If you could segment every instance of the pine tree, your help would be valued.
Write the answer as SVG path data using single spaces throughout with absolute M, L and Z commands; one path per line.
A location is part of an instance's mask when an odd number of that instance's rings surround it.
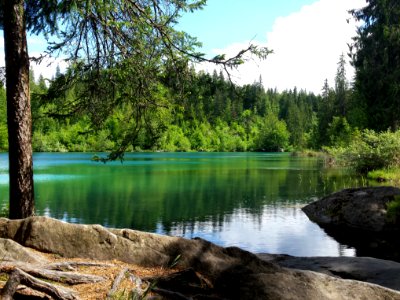
M 367 7 L 352 11 L 354 18 L 361 23 L 353 44 L 350 46 L 352 51 L 352 62 L 355 68 L 356 73 L 355 80 L 355 86 L 356 94 L 362 102 L 366 103 L 366 108 L 369 122 L 368 127 L 377 130 L 398 129 L 400 124 L 400 10 L 400 1 L 396 0 L 367 0 Z
M 346 116 L 347 106 L 348 88 L 348 84 L 346 76 L 346 61 L 343 53 L 342 53 L 339 60 L 338 65 L 337 72 L 335 78 L 335 86 L 336 100 L 336 104 L 338 112 L 341 116 Z
M 26 28 L 24 8 L 25 4 L 23 0 L 12 0 L 5 1 L 4 8 L 4 31 L 6 74 L 7 114 L 9 153 L 10 203 L 10 218 L 24 218 L 34 214 L 33 165 L 32 150 L 32 126 L 29 81 L 29 58 L 27 49 Z

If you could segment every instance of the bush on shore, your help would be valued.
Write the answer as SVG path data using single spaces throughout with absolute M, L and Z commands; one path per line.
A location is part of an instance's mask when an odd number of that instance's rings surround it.
M 400 168 L 400 130 L 393 132 L 388 131 L 379 133 L 372 130 L 363 130 L 360 134 L 354 135 L 349 145 L 344 147 L 336 147 L 325 149 L 341 163 L 351 168 L 360 174 L 367 174 L 372 171 L 379 170 L 386 170 Z

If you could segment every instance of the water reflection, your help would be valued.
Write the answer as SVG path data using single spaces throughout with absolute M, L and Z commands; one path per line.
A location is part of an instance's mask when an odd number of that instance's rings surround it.
M 355 256 L 355 249 L 342 245 L 338 245 L 335 240 L 326 235 L 316 224 L 309 222 L 307 218 L 301 210 L 300 206 L 288 207 L 273 207 L 265 206 L 260 214 L 255 215 L 251 214 L 245 209 L 238 209 L 233 212 L 232 215 L 226 216 L 222 223 L 216 224 L 211 221 L 189 223 L 185 224 L 181 223 L 174 224 L 171 229 L 167 231 L 160 223 L 156 232 L 163 234 L 170 234 L 189 238 L 200 237 L 208 240 L 212 240 L 218 244 L 226 246 L 236 246 L 256 252 L 275 253 L 281 253 L 299 256 Z
M 123 164 L 116 162 L 104 164 L 90 161 L 92 154 L 47 154 L 35 154 L 34 160 L 35 176 L 35 193 L 38 214 L 45 215 L 71 222 L 96 223 L 111 227 L 128 228 L 189 237 L 199 236 L 224 246 L 239 246 L 248 250 L 258 252 L 282 253 L 305 256 L 324 255 L 354 255 L 354 249 L 338 243 L 316 225 L 310 222 L 299 208 L 319 197 L 345 187 L 363 185 L 362 179 L 351 177 L 341 170 L 324 170 L 321 161 L 311 158 L 295 158 L 285 154 L 253 153 L 152 153 L 128 154 Z M 8 194 L 8 184 L 0 182 L 0 201 L 5 204 Z M 0 169 L 0 176 L 6 176 L 7 168 Z M 0 161 L 5 158 L 5 154 L 0 154 Z

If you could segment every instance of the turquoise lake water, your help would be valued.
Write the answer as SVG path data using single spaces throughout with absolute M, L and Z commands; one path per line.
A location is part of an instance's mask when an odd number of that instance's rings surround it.
M 329 236 L 317 225 L 309 221 L 306 215 L 301 211 L 301 207 L 325 195 L 343 188 L 363 185 L 363 180 L 347 175 L 345 171 L 324 168 L 322 161 L 314 158 L 301 158 L 282 153 L 140 153 L 126 154 L 124 162 L 113 162 L 105 164 L 91 161 L 92 153 L 36 153 L 34 157 L 36 210 L 38 214 L 76 223 L 99 224 L 110 227 L 129 228 L 190 238 L 201 237 L 223 246 L 237 246 L 253 252 L 283 253 L 300 256 L 356 256 L 356 249 L 337 242 Z M 0 204 L 5 205 L 8 201 L 8 170 L 7 153 L 0 155 Z

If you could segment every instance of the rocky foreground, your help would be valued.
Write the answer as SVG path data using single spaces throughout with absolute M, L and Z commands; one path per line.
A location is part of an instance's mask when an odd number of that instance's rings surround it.
M 319 299 L 400 299 L 400 264 L 394 262 L 365 258 L 314 258 L 315 260 L 285 256 L 256 255 L 235 247 L 223 248 L 201 239 L 189 240 L 177 237 L 164 236 L 125 229 L 107 229 L 98 225 L 83 225 L 71 224 L 44 217 L 34 217 L 21 220 L 0 219 L 0 256 L 2 260 L 0 267 L 1 272 L 9 274 L 7 283 L 3 290 L 3 299 L 11 299 L 18 289 L 13 289 L 13 284 L 17 286 L 22 283 L 33 290 L 44 290 L 55 299 L 75 299 L 84 298 L 76 289 L 65 287 L 75 285 L 74 280 L 98 283 L 106 279 L 101 276 L 82 274 L 78 263 L 65 263 L 63 268 L 61 263 L 51 263 L 31 249 L 67 260 L 81 258 L 99 261 L 110 260 L 133 264 L 144 267 L 161 267 L 166 270 L 173 266 L 177 272 L 165 276 L 149 278 L 140 278 L 125 267 L 113 279 L 113 286 L 118 286 L 118 277 L 123 278 L 128 272 L 139 288 L 144 281 L 152 282 L 149 286 L 152 292 L 152 299 Z M 113 288 L 110 283 L 108 298 L 113 300 Z M 44 288 L 40 286 L 42 281 L 51 286 Z M 105 299 L 103 295 L 97 299 Z

